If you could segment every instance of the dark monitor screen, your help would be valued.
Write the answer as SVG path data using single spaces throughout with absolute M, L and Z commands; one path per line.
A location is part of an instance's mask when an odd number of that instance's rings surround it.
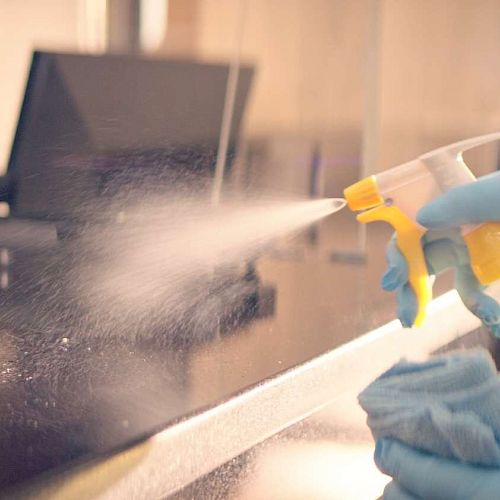
M 98 200 L 127 186 L 142 184 L 148 179 L 155 179 L 149 184 L 158 187 L 158 178 L 166 191 L 184 177 L 192 184 L 193 176 L 209 177 L 213 172 L 222 120 L 229 66 L 181 61 L 147 59 L 133 56 L 104 55 L 100 56 L 35 52 L 8 169 L 14 187 L 10 199 L 12 215 L 49 220 L 84 217 L 99 207 Z M 252 68 L 244 67 L 240 70 L 229 144 L 230 152 L 234 148 L 252 77 Z

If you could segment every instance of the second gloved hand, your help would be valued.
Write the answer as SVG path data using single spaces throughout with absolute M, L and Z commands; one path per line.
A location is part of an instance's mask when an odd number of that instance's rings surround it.
M 423 247 L 429 274 L 435 275 L 448 268 L 455 268 L 455 286 L 462 300 L 469 310 L 479 317 L 495 336 L 500 337 L 500 305 L 484 292 L 485 287 L 478 282 L 470 266 L 468 250 L 460 234 L 460 226 L 467 224 L 477 224 L 490 221 L 500 221 L 500 171 L 466 185 L 455 187 L 421 209 L 417 216 L 417 221 L 429 230 L 422 239 Z M 408 282 L 408 267 L 405 259 L 397 247 L 396 241 L 393 237 L 388 245 L 387 252 L 388 269 L 382 279 L 382 288 L 388 291 L 396 291 L 398 306 L 398 316 L 405 327 L 412 326 L 416 316 L 417 308 L 416 298 Z
M 500 469 L 469 465 L 422 452 L 397 441 L 389 439 L 382 439 L 377 442 L 375 454 L 375 461 L 379 469 L 394 479 L 386 486 L 383 496 L 384 500 L 429 500 L 433 499 L 446 500 L 490 500 L 500 497 Z
M 384 491 L 384 500 L 446 499 L 473 499 L 485 500 L 500 498 L 500 380 L 493 362 L 487 351 L 477 350 L 466 352 L 458 352 L 432 358 L 425 362 L 399 362 L 371 383 L 359 396 L 359 402 L 367 414 L 367 422 L 377 443 L 375 454 L 375 461 L 380 470 L 394 478 Z

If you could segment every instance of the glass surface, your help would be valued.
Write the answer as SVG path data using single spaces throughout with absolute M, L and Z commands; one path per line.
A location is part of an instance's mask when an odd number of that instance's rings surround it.
M 271 231 L 273 203 L 336 197 L 360 176 L 408 160 L 427 149 L 498 127 L 500 112 L 496 89 L 497 16 L 479 8 L 472 20 L 458 3 L 454 11 L 428 3 L 326 0 L 173 0 L 162 2 L 125 2 L 110 0 L 0 1 L 0 160 L 7 170 L 0 192 L 11 214 L 0 222 L 0 489 L 124 448 L 186 417 L 371 330 L 395 317 L 393 298 L 379 289 L 389 228 L 379 224 L 367 230 L 366 249 L 353 214 L 345 210 L 307 225 L 288 222 L 290 231 Z M 484 33 L 488 49 L 469 73 L 458 67 L 470 51 L 460 42 L 466 30 L 479 48 Z M 454 94 L 457 73 L 470 83 Z M 494 151 L 480 167 L 485 171 L 497 162 Z M 438 36 L 452 21 L 463 28 Z M 447 278 L 438 280 L 436 294 L 450 285 Z M 40 50 L 28 79 L 33 49 Z M 401 32 L 401 25 L 417 31 L 411 36 Z M 462 115 L 455 113 L 465 101 L 470 103 Z
M 374 441 L 366 422 L 366 415 L 358 404 L 356 391 L 348 390 L 323 409 L 294 424 L 231 460 L 177 492 L 166 497 L 170 500 L 186 500 L 196 498 L 211 500 L 247 500 L 264 498 L 271 500 L 313 498 L 317 500 L 347 499 L 354 500 L 381 499 L 384 486 L 391 478 L 381 473 L 373 462 Z M 440 354 L 458 349 L 486 348 L 490 351 L 498 368 L 500 342 L 492 337 L 485 328 L 480 328 L 442 346 L 435 354 Z

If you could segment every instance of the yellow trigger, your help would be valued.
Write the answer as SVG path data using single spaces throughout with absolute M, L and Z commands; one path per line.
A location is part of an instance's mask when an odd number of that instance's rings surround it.
M 432 290 L 423 251 L 421 244 L 421 237 L 426 232 L 396 206 L 391 206 L 381 205 L 377 207 L 357 215 L 357 220 L 363 223 L 367 223 L 375 221 L 384 221 L 389 223 L 394 229 L 396 233 L 397 244 L 399 249 L 406 259 L 409 270 L 409 282 L 417 298 L 417 314 L 414 324 L 419 327 L 425 318 L 427 305 L 432 300 Z

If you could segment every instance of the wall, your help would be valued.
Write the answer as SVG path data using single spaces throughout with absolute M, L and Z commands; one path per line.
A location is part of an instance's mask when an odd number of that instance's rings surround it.
M 258 65 L 258 78 L 247 120 L 250 135 L 281 134 L 349 138 L 363 126 L 365 86 L 376 85 L 376 104 L 370 108 L 375 112 L 377 151 L 370 169 L 376 171 L 401 162 L 433 147 L 473 135 L 500 129 L 500 103 L 497 96 L 500 79 L 500 65 L 496 63 L 500 50 L 500 0 L 263 0 L 249 0 L 247 4 L 247 17 L 243 39 L 243 58 Z M 196 32 L 191 53 L 206 59 L 227 59 L 232 55 L 238 2 L 234 0 L 190 0 L 191 11 L 196 11 Z M 379 46 L 377 61 L 378 81 L 368 78 L 365 69 L 367 53 L 370 8 L 373 4 L 380 9 Z M 490 166 L 476 169 L 481 174 L 494 163 L 495 150 L 487 148 L 472 157 Z M 171 0 L 171 5 L 179 4 L 185 0 Z
M 500 80 L 500 65 L 496 63 L 500 50 L 500 0 L 247 0 L 247 18 L 243 38 L 243 58 L 258 64 L 258 74 L 247 118 L 247 129 L 251 136 L 291 134 L 307 137 L 340 138 L 338 147 L 352 139 L 363 127 L 365 84 L 373 86 L 374 81 L 364 79 L 370 4 L 375 1 L 381 12 L 379 63 L 379 90 L 377 96 L 378 153 L 371 166 L 373 171 L 398 163 L 432 147 L 475 134 L 500 129 L 500 104 L 497 97 Z M 99 0 L 3 0 L 0 5 L 0 170 L 6 163 L 25 82 L 31 48 L 36 46 L 60 50 L 76 48 L 81 31 L 81 4 L 95 4 Z M 170 0 L 168 32 L 161 52 L 168 55 L 226 60 L 233 54 L 238 0 Z M 494 152 L 491 148 L 483 155 L 476 155 L 480 162 L 493 162 Z
M 382 12 L 380 81 L 380 154 L 378 168 L 401 162 L 431 148 L 478 134 L 500 130 L 500 99 L 498 90 L 500 86 L 500 0 L 448 0 L 444 1 L 426 0 L 384 0 L 381 4 Z M 492 148 L 477 156 L 478 161 L 492 161 Z
M 287 132 L 312 135 L 321 134 L 329 130 L 355 128 L 359 127 L 362 108 L 362 58 L 366 20 L 366 0 L 347 2 L 343 0 L 253 0 L 247 2 L 242 48 L 242 58 L 257 65 L 257 79 L 248 120 L 249 132 L 256 134 Z M 231 43 L 235 38 L 238 2 L 231 0 L 203 0 L 199 2 L 197 52 L 202 58 L 221 59 L 230 57 L 234 51 Z
M 0 5 L 0 173 L 4 171 L 6 166 L 23 94 L 32 51 L 33 48 L 47 48 L 59 50 L 76 48 L 79 34 L 78 15 L 80 6 L 78 1 L 58 0 L 1 0 Z

